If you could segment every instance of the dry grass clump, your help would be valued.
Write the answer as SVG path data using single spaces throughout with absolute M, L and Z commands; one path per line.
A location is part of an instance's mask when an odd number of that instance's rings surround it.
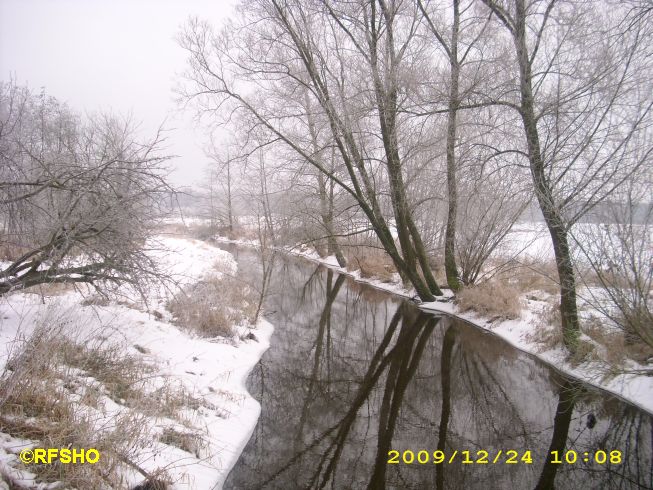
M 161 469 L 151 474 L 142 482 L 138 485 L 132 488 L 132 490 L 167 490 L 172 487 L 174 482 L 168 475 L 164 469 Z
M 218 407 L 212 404 L 203 398 L 195 396 L 181 383 L 168 379 L 163 385 L 149 392 L 139 400 L 137 407 L 139 411 L 161 418 L 167 418 L 175 421 L 189 428 L 193 428 L 192 412 L 204 409 L 214 412 L 217 417 L 225 417 L 226 413 Z
M 88 296 L 83 299 L 81 303 L 82 306 L 100 306 L 105 307 L 112 303 L 108 296 L 96 293 Z
M 537 351 L 542 352 L 559 348 L 564 346 L 561 324 L 561 313 L 558 305 L 548 301 L 543 308 L 539 316 L 539 320 L 534 331 L 528 335 L 528 339 L 537 344 Z M 585 361 L 597 359 L 595 345 L 586 339 L 580 338 L 578 341 L 575 352 L 569 355 L 568 359 L 571 364 L 575 366 Z
M 39 285 L 32 290 L 26 290 L 26 292 L 29 292 L 43 296 L 49 297 L 54 296 L 58 296 L 74 290 L 75 289 L 75 285 L 71 283 L 44 283 Z
M 563 338 L 561 329 L 559 326 L 545 325 L 539 325 L 533 332 L 527 335 L 528 339 L 538 344 L 537 352 L 542 352 L 554 349 L 563 345 Z
M 166 223 L 159 228 L 159 233 L 168 235 L 179 236 L 189 236 L 201 240 L 209 240 L 217 236 L 227 237 L 228 239 L 235 240 L 243 239 L 246 240 L 255 240 L 259 237 L 256 228 L 249 228 L 238 225 L 234 225 L 231 230 L 223 224 L 215 222 L 212 226 L 209 222 L 199 223 L 195 222 L 183 223 L 179 222 L 177 223 Z
M 538 316 L 538 320 L 532 333 L 527 335 L 528 339 L 532 341 L 538 345 L 537 352 L 542 352 L 555 349 L 563 345 L 563 337 L 561 327 L 561 316 L 559 306 L 548 301 L 543 307 Z
M 555 263 L 551 261 L 547 262 L 543 261 L 534 260 L 523 262 L 512 261 L 500 266 L 501 271 L 497 276 L 502 280 L 507 282 L 514 288 L 523 293 L 527 293 L 533 291 L 543 291 L 551 295 L 559 294 L 559 285 L 557 281 L 558 276 Z
M 180 222 L 174 222 L 172 223 L 164 223 L 158 227 L 158 233 L 166 235 L 181 236 L 191 236 L 191 237 L 204 240 L 215 235 L 217 227 L 209 224 L 211 223 L 202 223 L 190 222 L 186 223 Z
M 581 330 L 587 337 L 581 338 L 575 352 L 569 358 L 570 362 L 575 365 L 585 361 L 600 361 L 607 364 L 608 373 L 618 373 L 625 360 L 630 359 L 643 363 L 647 361 L 653 356 L 653 352 L 650 347 L 639 339 L 633 338 L 606 319 L 590 313 L 582 316 L 581 321 Z M 557 304 L 550 303 L 545 306 L 540 314 L 537 328 L 529 338 L 540 345 L 538 351 L 544 351 L 564 346 L 561 325 L 561 315 Z
M 397 272 L 395 267 L 390 257 L 385 253 L 380 250 L 369 247 L 356 247 L 347 253 L 347 268 L 350 270 L 360 270 L 361 277 L 366 278 L 375 278 L 386 283 L 392 282 L 394 273 Z
M 504 283 L 496 281 L 489 281 L 476 285 L 463 288 L 456 296 L 456 302 L 461 312 L 474 311 L 493 320 L 502 319 L 516 319 L 520 317 L 522 307 L 519 297 L 519 292 L 514 288 Z
M 218 336 L 231 337 L 235 335 L 234 327 L 239 324 L 253 321 L 256 310 L 256 298 L 253 291 L 247 285 L 229 276 L 210 275 L 176 295 L 167 305 L 177 324 L 206 337 L 214 337 Z
M 218 230 L 217 226 L 206 223 L 194 223 L 186 226 L 186 235 L 199 240 L 205 241 L 211 239 L 216 235 Z
M 612 318 L 622 330 L 624 333 L 626 342 L 630 345 L 641 345 L 649 355 L 653 354 L 653 310 L 651 306 L 653 302 L 648 299 L 653 299 L 653 293 L 649 292 L 649 298 L 638 298 L 633 301 L 624 297 L 617 299 L 617 312 Z
M 201 434 L 194 432 L 180 431 L 167 426 L 159 437 L 159 441 L 167 445 L 176 447 L 193 455 L 198 458 L 201 458 L 201 453 L 206 445 Z
M 582 338 L 578 340 L 574 353 L 573 351 L 568 358 L 572 366 L 576 366 L 586 361 L 597 360 L 599 359 L 596 351 L 596 347 L 594 343 Z
M 136 396 L 131 390 L 137 370 L 143 378 L 146 368 L 114 350 L 99 345 L 93 346 L 75 341 L 65 333 L 66 322 L 60 321 L 51 328 L 39 327 L 10 358 L 0 379 L 0 430 L 16 437 L 37 440 L 36 447 L 57 448 L 97 449 L 101 456 L 96 464 L 33 464 L 28 467 L 43 482 L 61 482 L 65 488 L 114 488 L 123 486 L 121 467 L 125 464 L 137 467 L 133 461 L 135 449 L 142 447 L 149 441 L 148 427 L 138 415 L 128 410 L 121 411 L 108 420 L 102 412 L 102 396 L 108 394 L 119 396 Z
M 639 338 L 617 328 L 607 325 L 607 321 L 602 319 L 595 315 L 589 315 L 582 323 L 581 328 L 589 337 L 602 347 L 602 358 L 611 365 L 616 367 L 622 364 L 625 359 L 632 359 L 643 364 L 653 357 L 653 349 Z
M 163 223 L 157 226 L 157 231 L 159 234 L 168 235 L 185 235 L 187 227 L 183 223 L 179 222 L 171 222 L 167 223 Z
M 106 342 L 100 339 L 91 339 L 81 343 L 72 343 L 68 340 L 53 341 L 52 348 L 62 364 L 78 369 L 102 384 L 104 388 L 104 393 L 117 403 L 129 406 L 137 406 L 143 397 L 143 383 L 153 371 L 153 367 L 145 363 L 142 358 L 125 353 L 123 347 L 118 344 Z

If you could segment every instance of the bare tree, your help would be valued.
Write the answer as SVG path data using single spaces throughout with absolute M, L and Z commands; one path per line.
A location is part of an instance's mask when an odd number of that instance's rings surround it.
M 651 150 L 643 153 L 636 151 L 651 121 L 652 96 L 650 90 L 642 91 L 648 84 L 650 73 L 650 26 L 638 19 L 627 31 L 621 22 L 629 16 L 628 9 L 615 2 L 605 2 L 600 10 L 595 2 L 539 1 L 514 0 L 509 2 L 483 0 L 503 27 L 512 46 L 515 68 L 518 74 L 514 98 L 509 93 L 496 103 L 515 109 L 521 118 L 525 147 L 516 148 L 528 161 L 536 197 L 552 240 L 560 286 L 560 306 L 564 343 L 574 350 L 580 332 L 576 296 L 577 283 L 568 234 L 574 223 L 613 192 L 639 168 L 649 162 Z M 601 16 L 603 8 L 611 10 L 611 16 Z
M 345 267 L 347 262 L 341 249 L 336 237 L 336 231 L 334 225 L 334 191 L 335 185 L 333 180 L 328 178 L 323 172 L 316 171 L 316 178 L 318 186 L 318 192 L 320 207 L 320 216 L 326 237 L 327 241 L 327 255 L 334 254 L 340 266 Z M 313 112 L 310 106 L 310 99 L 306 94 L 305 99 L 307 120 L 310 137 L 314 155 L 316 159 L 321 159 L 323 167 L 328 169 L 331 173 L 335 172 L 335 147 L 331 146 L 330 150 L 326 145 L 321 145 L 318 140 L 318 130 Z M 324 157 L 320 156 L 325 152 L 328 154 L 330 159 L 328 163 L 324 161 Z
M 653 204 L 650 200 L 651 179 L 643 175 L 632 183 L 619 199 L 604 203 L 603 210 L 596 215 L 603 222 L 599 225 L 589 224 L 582 224 L 575 227 L 572 235 L 591 271 L 598 280 L 600 287 L 587 288 L 588 300 L 592 307 L 608 318 L 626 334 L 627 340 L 640 339 L 653 348 L 653 309 L 651 303 L 651 292 L 653 285 L 653 237 L 650 230 L 653 225 Z
M 449 80 L 446 98 L 447 102 L 446 161 L 447 193 L 447 218 L 446 222 L 444 259 L 447 282 L 450 288 L 456 292 L 462 286 L 456 262 L 456 235 L 458 211 L 458 163 L 456 153 L 457 140 L 459 136 L 458 113 L 472 103 L 468 99 L 476 90 L 483 72 L 481 68 L 484 62 L 481 50 L 478 45 L 482 42 L 489 19 L 475 16 L 473 1 L 467 2 L 456 0 L 451 1 L 451 22 L 446 27 L 436 25 L 441 23 L 434 19 L 445 17 L 441 2 L 431 2 L 418 0 L 417 5 L 437 43 L 443 51 L 449 66 Z M 461 72 L 463 76 L 463 85 L 461 88 Z M 464 24 L 461 33 L 461 17 Z M 443 112 L 436 108 L 434 112 Z
M 275 139 L 286 145 L 353 197 L 373 227 L 379 240 L 399 271 L 415 288 L 422 299 L 431 300 L 441 293 L 430 269 L 425 247 L 412 214 L 404 178 L 402 153 L 409 153 L 402 145 L 400 113 L 401 93 L 407 79 L 401 71 L 415 66 L 414 53 L 407 51 L 419 25 L 417 8 L 382 1 L 356 6 L 341 1 L 316 4 L 270 1 L 247 2 L 242 8 L 243 23 L 232 26 L 220 36 L 214 35 L 207 24 L 193 20 L 179 39 L 190 55 L 187 87 L 183 97 L 196 100 L 200 111 L 215 114 L 217 109 L 227 109 L 247 113 L 255 126 L 263 127 Z M 298 94 L 308 93 L 327 119 L 335 147 L 344 172 L 344 179 L 323 165 L 305 136 L 306 118 L 300 104 L 293 103 Z M 384 197 L 389 197 L 392 223 L 384 212 Z M 391 227 L 396 229 L 399 245 L 395 244 Z M 381 184 L 387 187 L 386 193 L 378 189 Z M 256 85 L 257 92 L 247 91 Z
M 162 138 L 160 131 L 151 141 L 141 142 L 134 137 L 135 128 L 131 122 L 108 115 L 91 116 L 85 123 L 64 105 L 44 94 L 34 95 L 26 88 L 4 82 L 0 87 L 0 219 L 2 224 L 0 242 L 5 248 L 7 262 L 0 267 L 0 295 L 45 283 L 129 283 L 136 286 L 157 275 L 155 264 L 144 250 L 144 244 L 162 214 L 171 190 L 165 180 L 164 157 L 160 153 Z
M 212 135 L 209 145 L 205 150 L 206 155 L 212 162 L 209 171 L 209 182 L 210 218 L 212 223 L 217 218 L 221 218 L 226 222 L 229 232 L 233 232 L 234 224 L 234 203 L 233 205 L 235 163 L 239 159 L 231 153 L 233 145 L 225 144 L 220 147 Z M 223 209 L 219 211 L 216 201 L 221 201 Z

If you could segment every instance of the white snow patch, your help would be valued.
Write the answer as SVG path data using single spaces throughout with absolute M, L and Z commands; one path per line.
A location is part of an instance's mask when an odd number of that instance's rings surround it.
M 186 390 L 202 401 L 202 408 L 189 411 L 195 426 L 202 431 L 206 447 L 201 459 L 177 448 L 153 441 L 151 446 L 140 451 L 138 461 L 148 472 L 166 466 L 176 489 L 220 488 L 253 432 L 260 413 L 260 404 L 250 396 L 245 387 L 246 377 L 268 347 L 273 328 L 266 320 L 260 320 L 254 329 L 238 327 L 240 336 L 230 339 L 209 339 L 193 337 L 172 324 L 157 320 L 147 313 L 115 304 L 107 306 L 80 307 L 82 296 L 76 292 L 70 292 L 58 297 L 46 298 L 46 304 L 42 304 L 40 296 L 29 293 L 16 293 L 0 300 L 0 369 L 4 368 L 11 351 L 17 347 L 17 338 L 28 338 L 41 317 L 64 310 L 73 317 L 80 338 L 96 334 L 103 325 L 110 325 L 121 343 L 127 348 L 137 345 L 146 349 L 145 353 L 133 348 L 130 354 L 143 356 L 154 362 L 159 372 L 182 384 Z M 200 241 L 180 238 L 158 237 L 147 246 L 155 249 L 156 260 L 182 284 L 191 284 L 208 272 L 234 275 L 238 266 L 231 254 Z M 27 443 L 40 447 L 37 441 L 20 441 L 0 432 L 0 466 L 26 483 L 33 482 L 34 476 L 17 459 L 16 455 Z M 162 308 L 171 292 L 161 288 L 152 292 L 152 300 Z M 114 416 L 125 408 L 108 399 L 105 419 Z M 143 479 L 141 475 L 125 473 L 132 485 Z M 257 340 L 239 340 L 248 332 L 253 332 Z M 161 421 L 154 422 L 157 430 L 162 430 Z

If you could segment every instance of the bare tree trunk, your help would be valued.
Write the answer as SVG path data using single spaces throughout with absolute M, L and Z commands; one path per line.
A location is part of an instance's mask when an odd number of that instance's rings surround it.
M 318 171 L 318 190 L 320 202 L 320 216 L 326 233 L 327 243 L 327 255 L 335 254 L 338 263 L 341 267 L 345 267 L 347 262 L 335 237 L 335 231 L 333 223 L 333 183 L 331 180 L 330 190 L 327 195 L 327 187 L 326 177 L 323 173 Z M 320 151 L 317 139 L 317 134 L 308 96 L 305 94 L 305 102 L 309 131 L 314 154 L 317 156 Z M 331 168 L 333 168 L 333 153 L 331 159 Z
M 214 190 L 215 181 L 214 180 L 215 176 L 215 172 L 211 169 L 209 169 L 209 181 L 208 185 L 209 195 L 209 213 L 210 227 L 211 233 L 215 233 L 216 228 L 215 223 L 216 211 L 215 207 Z
M 372 14 L 370 18 L 370 63 L 374 78 L 374 87 L 379 116 L 382 138 L 385 152 L 391 200 L 393 207 L 398 237 L 400 242 L 402 254 L 408 269 L 416 270 L 418 261 L 426 284 L 431 293 L 435 295 L 443 295 L 429 267 L 426 251 L 408 205 L 406 189 L 403 178 L 396 125 L 398 88 L 397 77 L 397 57 L 394 48 L 393 26 L 394 20 L 384 1 L 379 2 L 386 23 L 385 27 L 387 37 L 385 54 L 386 70 L 386 81 L 387 87 L 383 84 L 378 63 L 378 40 L 379 34 L 376 28 L 375 1 L 371 2 Z
M 261 195 L 261 201 L 265 226 L 266 229 L 269 234 L 271 241 L 273 245 L 277 243 L 271 212 L 271 208 L 269 199 L 269 195 L 267 187 L 267 176 L 265 168 L 265 161 L 262 148 L 259 151 L 259 171 Z
M 228 222 L 228 226 L 229 232 L 233 232 L 233 218 L 232 201 L 231 178 L 231 161 L 228 156 L 226 165 L 227 177 L 227 206 Z
M 553 195 L 552 188 L 547 178 L 541 151 L 533 98 L 531 65 L 526 40 L 526 10 L 524 0 L 516 0 L 516 11 L 513 37 L 519 63 L 521 102 L 520 112 L 526 136 L 530 167 L 536 195 L 552 240 L 560 286 L 560 308 L 564 343 L 571 351 L 575 349 L 580 331 L 577 307 L 575 275 L 568 240 L 568 232 Z
M 564 345 L 573 353 L 577 345 L 580 330 L 576 297 L 576 279 L 568 239 L 568 229 L 562 214 L 562 202 L 557 202 L 553 192 L 553 186 L 547 176 L 547 171 L 542 154 L 535 110 L 532 80 L 531 60 L 526 39 L 526 24 L 527 16 L 525 0 L 515 0 L 515 11 L 514 18 L 500 5 L 492 0 L 482 0 L 491 9 L 508 29 L 513 39 L 519 68 L 520 103 L 518 110 L 521 117 L 526 139 L 530 171 L 537 199 L 552 240 L 560 286 L 560 307 L 563 338 Z
M 445 271 L 448 285 L 454 291 L 458 291 L 461 286 L 456 263 L 455 245 L 456 237 L 457 202 L 457 186 L 455 149 L 457 130 L 457 112 L 459 105 L 459 81 L 460 67 L 458 59 L 458 36 L 460 17 L 458 0 L 453 0 L 454 13 L 451 43 L 449 54 L 450 62 L 450 88 L 448 106 L 447 138 L 446 147 L 447 181 L 448 202 L 447 221 L 445 236 Z
M 335 256 L 340 266 L 345 267 L 347 263 L 341 248 L 336 239 L 333 221 L 333 182 L 327 192 L 327 183 L 324 175 L 321 172 L 318 176 L 319 184 L 319 189 L 321 209 L 321 216 L 324 227 L 327 234 L 327 254 Z

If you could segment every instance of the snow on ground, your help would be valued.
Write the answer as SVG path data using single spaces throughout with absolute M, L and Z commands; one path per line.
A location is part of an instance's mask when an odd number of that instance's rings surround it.
M 137 459 L 141 467 L 149 472 L 164 467 L 178 489 L 221 488 L 230 469 L 235 463 L 255 427 L 261 408 L 245 389 L 246 377 L 268 346 L 273 327 L 262 319 L 254 329 L 256 339 L 242 340 L 250 328 L 239 326 L 240 336 L 229 339 L 209 339 L 192 336 L 166 321 L 170 315 L 162 309 L 169 291 L 154 289 L 148 305 L 161 309 L 158 321 L 148 312 L 112 303 L 105 306 L 81 307 L 81 294 L 72 291 L 46 299 L 44 305 L 38 293 L 16 293 L 0 300 L 0 369 L 4 367 L 9 356 L 37 325 L 64 313 L 76 330 L 73 335 L 77 338 L 90 338 L 98 334 L 111 335 L 111 341 L 119 342 L 134 355 L 139 355 L 156 367 L 157 374 L 183 386 L 198 402 L 199 408 L 185 412 L 194 427 L 202 431 L 203 447 L 199 456 L 154 440 L 150 446 L 140 450 Z M 164 237 L 158 237 L 155 244 L 157 261 L 183 284 L 193 283 L 209 271 L 235 275 L 236 263 L 229 253 L 196 240 Z M 28 481 L 34 478 L 17 459 L 18 452 L 26 446 L 43 447 L 36 441 L 23 441 L 0 433 L 0 470 L 17 472 Z M 104 405 L 107 417 L 117 415 L 124 407 L 107 398 Z M 151 421 L 154 434 L 161 433 L 172 421 L 157 419 Z M 144 479 L 140 474 L 127 471 L 125 476 L 133 485 Z
M 545 224 L 537 222 L 516 223 L 501 243 L 500 253 L 505 256 L 526 258 L 544 260 L 552 260 L 554 257 L 550 236 Z

